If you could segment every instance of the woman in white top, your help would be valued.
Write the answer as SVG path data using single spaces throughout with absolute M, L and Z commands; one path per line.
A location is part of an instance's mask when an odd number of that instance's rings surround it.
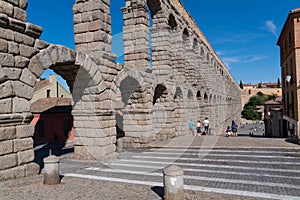
M 200 134 L 201 132 L 201 125 L 200 121 L 197 121 L 197 133 Z
M 204 121 L 203 120 L 205 134 L 208 134 L 209 126 L 209 121 L 207 117 L 206 117 Z

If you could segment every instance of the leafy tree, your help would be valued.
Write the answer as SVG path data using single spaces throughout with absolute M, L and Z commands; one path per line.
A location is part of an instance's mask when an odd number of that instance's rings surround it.
M 260 96 L 252 96 L 249 101 L 250 102 L 248 102 L 250 106 L 259 106 L 264 105 L 265 101 L 264 97 Z
M 257 105 L 258 106 L 264 105 L 264 104 L 269 98 L 268 96 L 263 94 L 262 92 L 258 92 L 257 95 L 251 97 L 248 103 L 246 103 L 242 112 L 242 116 L 247 119 L 250 120 L 256 120 L 260 119 L 260 114 L 255 110 Z
M 242 112 L 242 116 L 248 120 L 257 120 L 259 116 L 259 115 L 255 110 L 255 106 L 245 106 L 243 111 Z
M 242 80 L 240 80 L 240 84 L 239 85 L 241 89 L 243 89 L 243 85 Z
M 275 100 L 277 98 L 277 94 L 271 94 L 273 95 L 268 95 L 267 100 Z
M 277 83 L 277 88 L 281 88 L 281 85 L 280 78 L 278 78 Z
M 265 95 L 260 91 L 256 93 L 258 94 L 256 95 L 263 97 Z

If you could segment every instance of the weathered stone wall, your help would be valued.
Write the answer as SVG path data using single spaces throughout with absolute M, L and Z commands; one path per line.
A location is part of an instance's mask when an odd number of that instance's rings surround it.
M 124 147 L 143 147 L 148 145 L 145 143 L 144 134 L 148 137 L 147 141 L 155 140 L 165 140 L 173 137 L 177 135 L 189 135 L 188 126 L 189 119 L 196 121 L 203 121 L 205 117 L 208 117 L 211 123 L 211 134 L 221 135 L 228 124 L 229 126 L 232 120 L 239 122 L 241 109 L 241 91 L 233 78 L 230 74 L 225 66 L 215 53 L 211 46 L 194 21 L 184 8 L 179 0 L 168 1 L 162 0 L 158 1 L 148 0 L 127 0 L 124 9 L 122 7 L 124 23 L 123 34 L 125 54 L 124 67 L 125 74 L 135 74 L 134 78 L 140 79 L 138 88 L 144 87 L 144 85 L 151 85 L 153 93 L 153 97 L 149 96 L 146 102 L 151 101 L 153 105 L 142 106 L 134 101 L 130 101 L 128 106 L 124 107 L 125 114 L 123 119 L 132 117 L 132 112 L 128 112 L 127 108 L 147 108 L 146 112 L 140 112 L 136 109 L 133 109 L 139 117 L 135 120 L 131 118 L 130 122 L 125 120 L 123 125 L 125 132 Z M 153 98 L 157 95 L 155 89 L 160 86 L 166 87 L 164 91 L 155 103 Z M 141 119 L 147 119 L 143 122 L 150 128 L 139 128 L 137 132 L 135 126 L 141 123 Z M 150 80 L 144 78 L 142 74 L 147 71 L 149 72 Z M 150 10 L 151 16 L 147 16 L 147 6 Z M 151 35 L 151 49 L 149 49 L 149 38 Z M 149 60 L 149 52 L 152 51 L 152 56 Z M 150 19 L 152 19 L 152 27 L 150 27 Z M 151 70 L 147 70 L 152 63 Z

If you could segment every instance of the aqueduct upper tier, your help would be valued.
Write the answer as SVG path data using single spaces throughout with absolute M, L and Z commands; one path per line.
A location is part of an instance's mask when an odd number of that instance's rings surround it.
M 36 82 L 45 69 L 51 68 L 66 80 L 71 89 L 74 103 L 72 114 L 74 118 L 75 136 L 75 154 L 78 159 L 100 159 L 117 156 L 115 142 L 120 136 L 125 148 L 146 148 L 152 141 L 165 140 L 181 135 L 189 135 L 188 124 L 189 120 L 203 120 L 206 116 L 210 121 L 212 134 L 221 134 L 232 120 L 239 121 L 241 110 L 241 90 L 196 24 L 179 0 L 126 0 L 122 9 L 123 17 L 124 64 L 116 63 L 116 56 L 111 53 L 112 46 L 110 0 L 76 0 L 73 7 L 74 36 L 76 51 L 59 45 L 53 45 L 39 39 L 43 28 L 27 22 L 27 0 L 0 0 L 0 164 L 0 180 L 29 176 L 38 173 L 39 169 L 34 163 L 33 138 L 34 128 L 30 124 L 32 117 L 30 110 L 30 102 Z

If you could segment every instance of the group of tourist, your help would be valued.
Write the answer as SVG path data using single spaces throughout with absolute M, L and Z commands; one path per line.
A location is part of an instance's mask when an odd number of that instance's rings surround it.
M 207 117 L 206 117 L 202 123 L 201 123 L 199 119 L 196 124 L 196 130 L 195 128 L 195 124 L 193 120 L 191 119 L 189 123 L 189 127 L 190 131 L 194 137 L 196 134 L 196 133 L 200 135 L 208 135 L 209 133 L 209 121 Z
M 193 120 L 191 119 L 189 123 L 189 128 L 192 135 L 195 136 L 196 134 L 201 135 L 209 135 L 209 128 L 210 126 L 208 118 L 206 117 L 204 121 L 201 123 L 199 119 L 196 124 L 196 128 L 195 129 L 195 124 Z M 233 120 L 231 126 L 227 126 L 227 130 L 226 128 L 225 133 L 227 137 L 232 136 L 237 136 L 238 128 L 238 126 Z
M 238 128 L 238 126 L 233 120 L 230 128 L 230 126 L 227 126 L 227 130 L 226 128 L 225 133 L 227 137 L 232 136 L 237 136 Z

